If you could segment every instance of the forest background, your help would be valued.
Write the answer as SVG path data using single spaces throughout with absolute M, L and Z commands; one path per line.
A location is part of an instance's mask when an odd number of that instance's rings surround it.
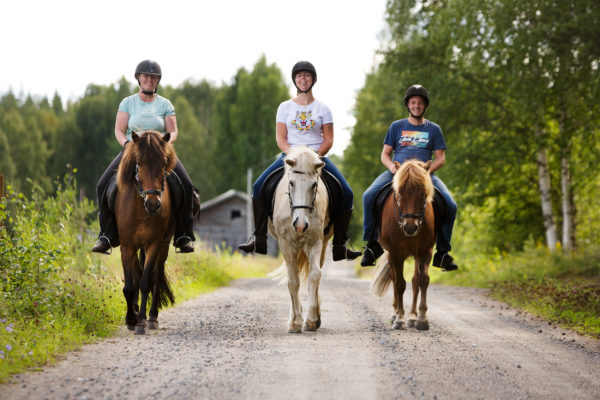
M 362 193 L 383 168 L 379 160 L 383 138 L 390 123 L 407 115 L 402 99 L 405 88 L 416 82 L 428 87 L 432 101 L 426 117 L 441 125 L 448 145 L 446 166 L 438 172 L 460 204 L 456 236 L 462 246 L 483 253 L 511 252 L 542 244 L 550 249 L 598 246 L 600 235 L 595 227 L 600 221 L 600 208 L 595 198 L 599 189 L 600 53 L 600 6 L 594 0 L 525 2 L 484 0 L 426 1 L 389 0 L 387 7 L 387 39 L 381 51 L 381 63 L 373 67 L 357 97 L 355 109 L 356 125 L 342 159 L 336 159 L 356 194 L 352 237 L 360 239 Z M 256 178 L 278 153 L 274 137 L 274 118 L 278 104 L 290 96 L 282 70 L 262 56 L 250 71 L 240 68 L 229 84 L 216 85 L 205 81 L 187 81 L 176 87 L 161 87 L 159 92 L 175 104 L 180 134 L 175 148 L 205 201 L 229 189 L 246 190 L 246 169 L 251 168 Z M 90 83 L 83 97 L 65 105 L 58 94 L 51 99 L 5 93 L 0 99 L 0 172 L 13 187 L 27 194 L 33 181 L 51 192 L 53 182 L 74 167 L 82 194 L 93 200 L 97 179 L 120 149 L 114 137 L 114 121 L 119 101 L 137 90 L 134 82 L 124 77 L 113 85 L 103 86 Z

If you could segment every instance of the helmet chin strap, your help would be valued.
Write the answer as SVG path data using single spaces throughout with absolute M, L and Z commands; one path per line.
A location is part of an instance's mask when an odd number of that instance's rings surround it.
M 142 88 L 138 78 L 138 84 L 140 88 L 142 91 L 142 93 L 149 96 L 155 94 L 157 91 L 158 83 L 153 91 L 147 91 Z M 159 81 L 160 83 L 160 80 Z

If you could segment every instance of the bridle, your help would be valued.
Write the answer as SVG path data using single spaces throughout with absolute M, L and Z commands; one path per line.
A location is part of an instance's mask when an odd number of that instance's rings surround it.
M 291 181 L 292 180 L 288 179 L 288 196 L 290 208 L 290 211 L 292 214 L 295 209 L 307 209 L 311 211 L 312 212 L 314 208 L 318 189 L 318 184 L 316 187 L 313 193 L 312 205 L 294 205 L 292 200 L 291 191 Z M 292 170 L 291 172 L 297 174 L 306 174 L 305 172 L 296 170 Z M 317 181 L 318 183 L 318 179 L 317 177 Z
M 396 196 L 396 192 L 394 190 L 393 194 L 394 206 L 394 216 L 397 223 L 401 230 L 404 228 L 405 220 L 407 218 L 413 218 L 418 220 L 417 226 L 420 227 L 425 219 L 425 214 L 427 206 L 427 200 L 425 199 L 421 214 L 407 214 L 402 212 L 400 201 L 400 197 Z
M 143 199 L 146 200 L 147 195 L 152 194 L 158 195 L 159 199 L 160 199 L 164 191 L 167 174 L 168 173 L 164 172 L 160 190 L 144 190 L 142 183 L 139 177 L 138 170 L 138 166 L 139 166 L 136 162 L 136 171 L 135 169 L 136 174 L 135 175 L 136 185 L 138 192 Z

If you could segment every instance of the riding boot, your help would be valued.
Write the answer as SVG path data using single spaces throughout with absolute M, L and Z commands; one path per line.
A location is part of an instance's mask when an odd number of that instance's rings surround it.
M 176 219 L 174 241 L 173 243 L 179 253 L 189 253 L 194 252 L 193 242 L 195 238 L 193 231 L 193 219 L 191 211 L 187 209 L 188 204 L 184 204 L 178 211 L 178 214 Z
M 255 231 L 246 242 L 238 246 L 239 249 L 244 251 L 247 253 L 254 253 L 267 254 L 267 234 L 268 214 L 267 210 L 259 199 L 252 198 Z
M 367 266 L 371 266 L 375 265 L 377 258 L 381 256 L 384 251 L 383 249 L 377 240 L 370 240 L 367 245 L 363 253 L 363 256 L 361 260 L 361 266 L 365 267 Z
M 119 246 L 119 236 L 114 214 L 109 210 L 103 210 L 101 206 L 98 214 L 101 230 L 97 241 L 92 249 L 93 252 L 106 254 L 110 254 L 111 248 Z
M 351 250 L 347 248 L 349 223 L 351 219 L 352 209 L 348 210 L 345 210 L 338 214 L 337 219 L 334 223 L 334 235 L 332 243 L 332 255 L 334 261 L 347 260 L 353 260 L 360 256 L 363 252 Z
M 458 265 L 454 261 L 452 256 L 448 252 L 442 251 L 437 251 L 433 258 L 433 266 L 436 267 L 441 268 L 442 271 L 454 271 L 459 269 Z

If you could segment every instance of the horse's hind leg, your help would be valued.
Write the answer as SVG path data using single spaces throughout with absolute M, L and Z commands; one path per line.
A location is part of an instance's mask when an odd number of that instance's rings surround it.
M 403 275 L 404 260 L 400 259 L 395 261 L 390 253 L 388 257 L 390 264 L 393 279 L 394 303 L 395 318 L 393 322 L 392 329 L 405 329 L 403 301 L 403 296 L 406 286 L 406 282 Z
M 138 314 L 138 318 L 134 334 L 145 334 L 145 329 L 147 324 L 146 320 L 147 318 L 146 311 L 149 294 L 153 286 L 153 270 L 155 267 L 155 256 L 151 254 L 147 254 L 144 266 L 143 267 L 143 272 L 140 281 L 140 287 L 141 299 L 140 310 Z
M 158 317 L 158 310 L 161 305 L 161 298 L 162 294 L 161 291 L 164 290 L 161 286 L 163 279 L 166 279 L 164 275 L 165 262 L 168 254 L 168 243 L 163 250 L 162 248 L 162 254 L 160 255 L 160 259 L 156 264 L 156 268 L 158 268 L 158 275 L 154 282 L 152 290 L 152 299 L 151 306 L 149 312 L 148 325 L 148 329 L 155 330 L 159 328 Z
M 319 299 L 318 289 L 319 287 L 321 276 L 320 261 L 322 242 L 319 241 L 309 252 L 308 259 L 309 268 L 308 283 L 308 288 L 309 302 L 307 315 L 304 326 L 304 330 L 310 331 L 314 331 L 320 327 L 321 322 L 320 318 Z

